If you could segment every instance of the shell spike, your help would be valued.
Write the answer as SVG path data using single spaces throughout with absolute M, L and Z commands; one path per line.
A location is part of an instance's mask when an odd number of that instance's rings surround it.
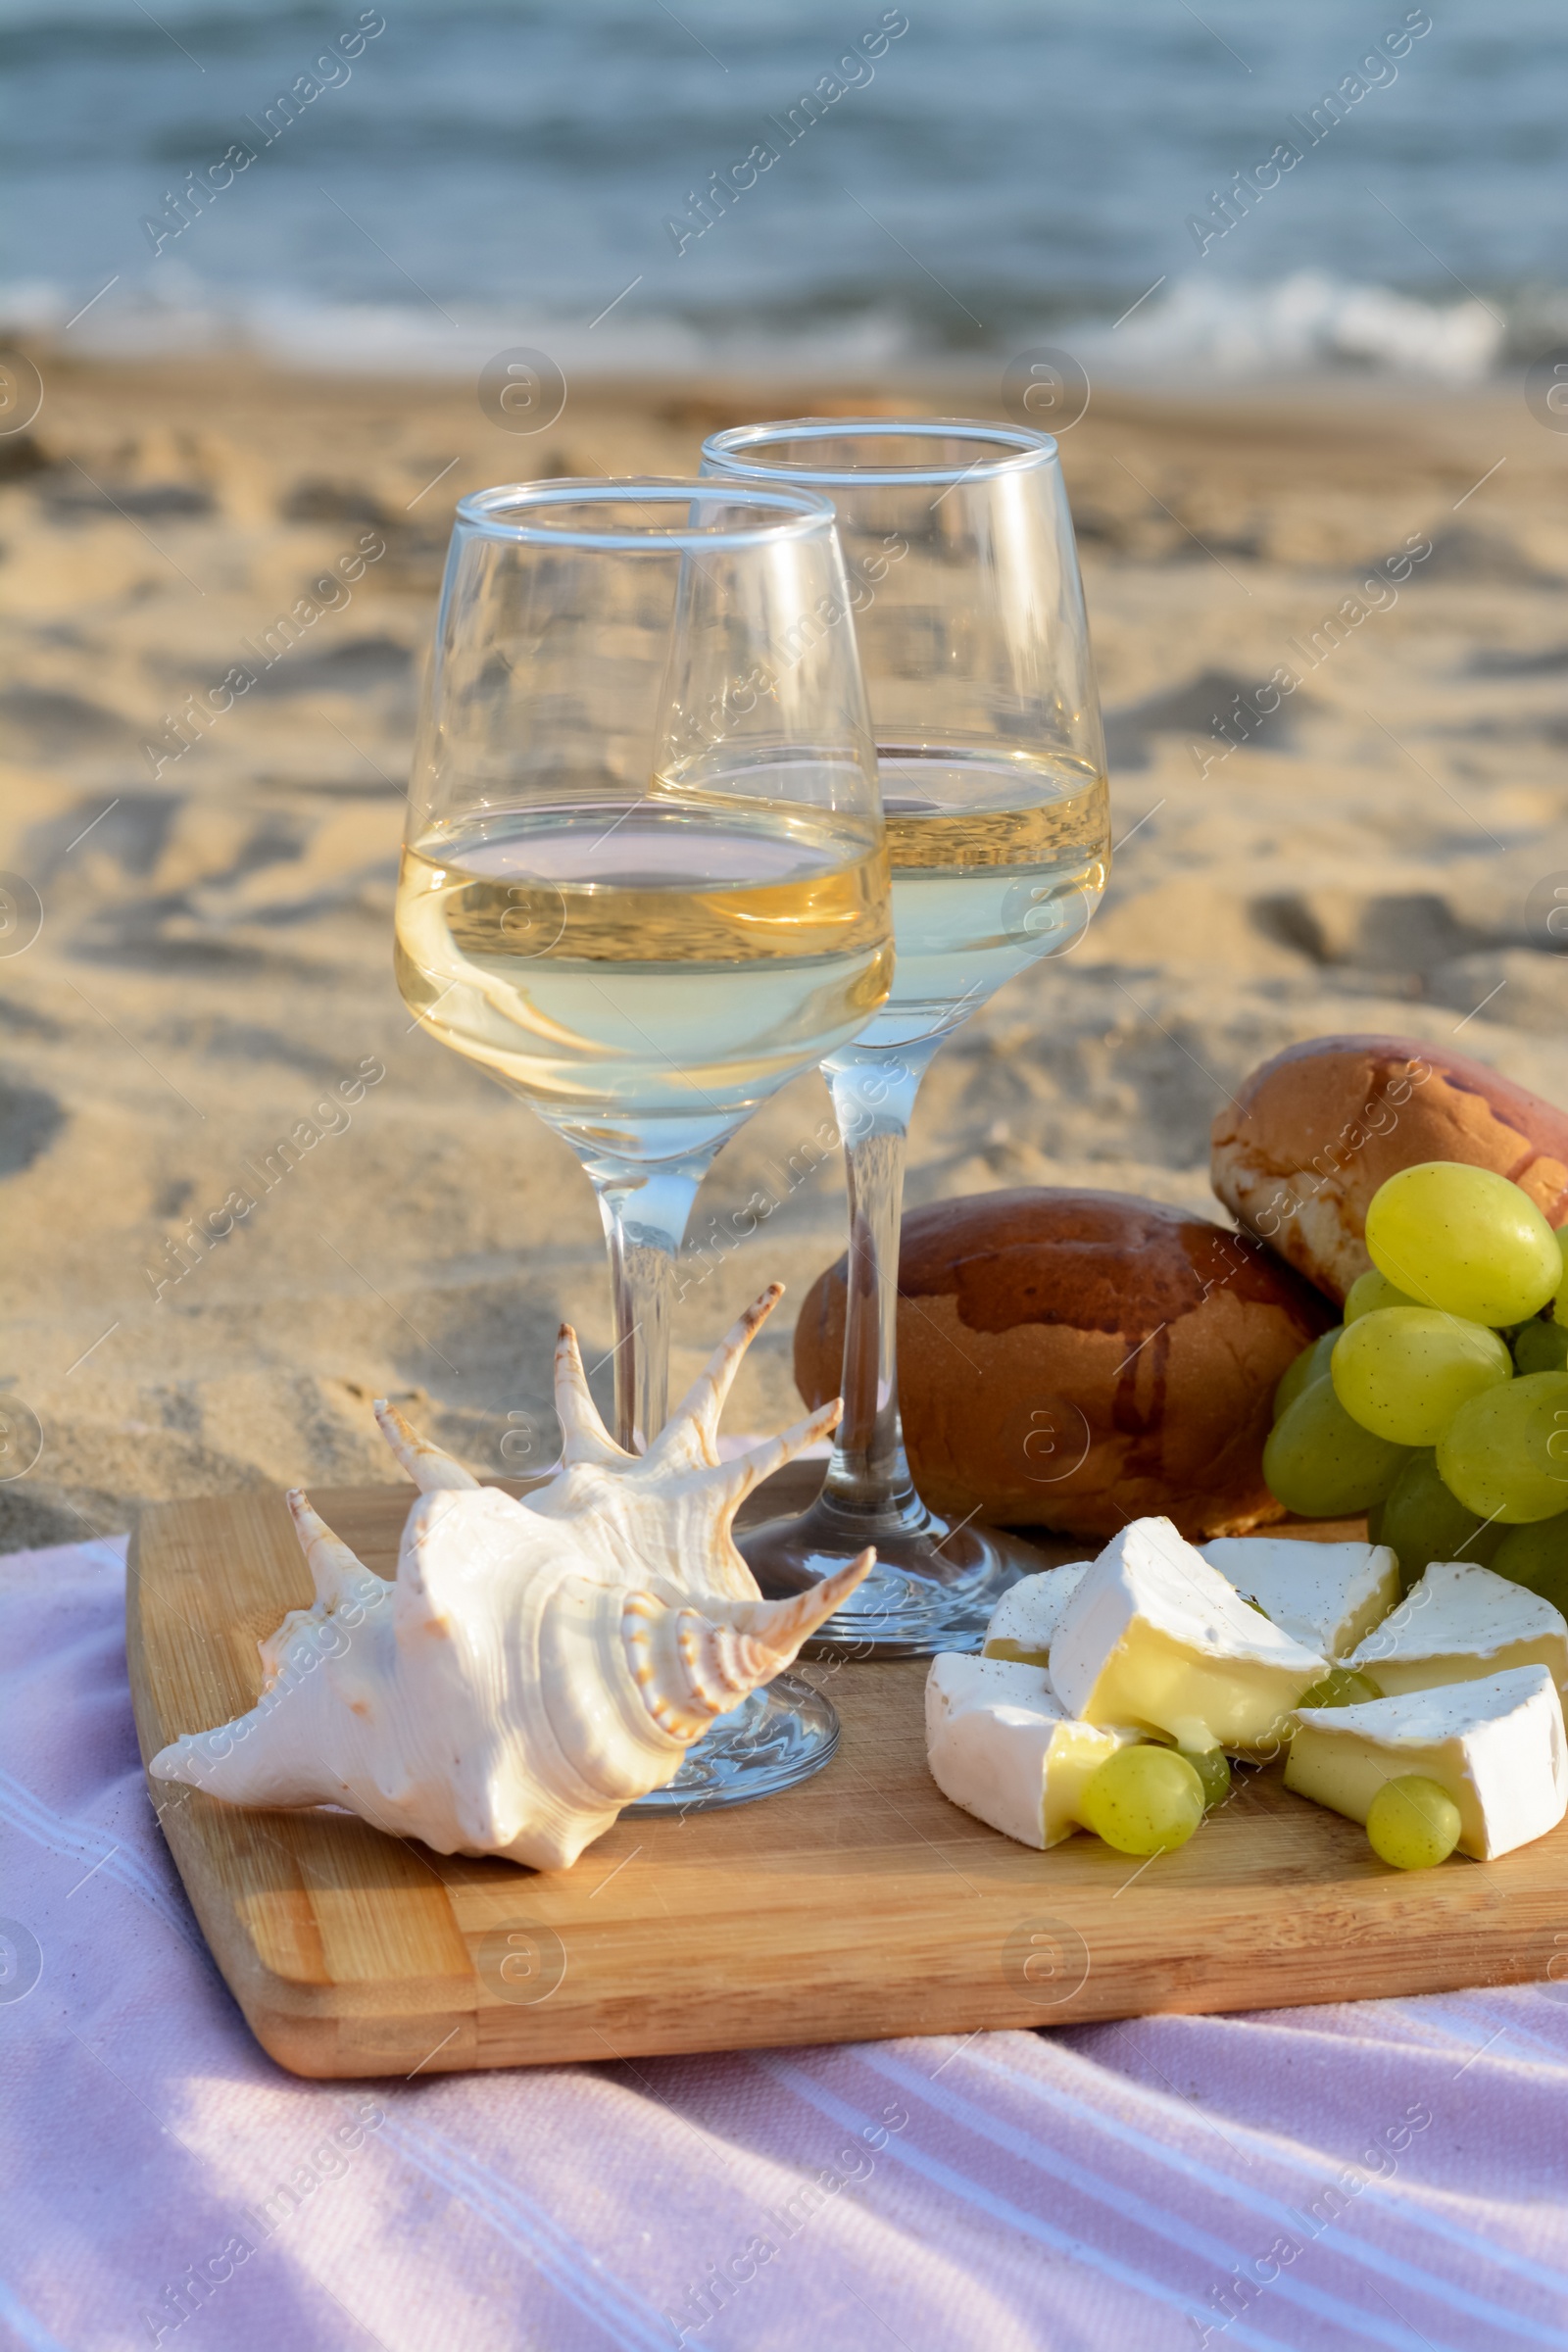
M 442 1490 L 471 1490 L 481 1483 L 458 1462 L 417 1433 L 389 1400 L 376 1399 L 372 1408 L 380 1431 L 398 1461 L 422 1494 Z
M 669 1738 L 690 1744 L 716 1719 L 788 1666 L 803 1645 L 859 1585 L 875 1561 L 870 1548 L 842 1569 L 802 1592 L 779 1601 L 708 1602 L 675 1607 L 646 1592 L 627 1592 L 621 1613 L 621 1638 L 628 1667 L 650 1717 Z
M 845 1566 L 800 1593 L 779 1600 L 740 1603 L 726 1611 L 726 1622 L 760 1651 L 765 1663 L 758 1681 L 765 1681 L 795 1658 L 800 1648 L 861 1584 L 875 1562 L 875 1548 L 867 1548 Z
M 563 1433 L 563 1464 L 567 1467 L 583 1462 L 623 1464 L 634 1459 L 612 1440 L 594 1402 L 589 1387 L 575 1331 L 568 1323 L 560 1325 L 554 1367 L 554 1398 Z
M 786 1431 L 734 1461 L 721 1465 L 724 1487 L 734 1509 L 764 1479 L 805 1451 L 808 1446 L 834 1433 L 843 1415 L 843 1398 L 833 1398 Z
M 742 1360 L 755 1336 L 773 1311 L 784 1291 L 783 1283 L 774 1282 L 747 1308 L 720 1343 L 670 1417 L 668 1424 L 649 1449 L 649 1460 L 662 1464 L 677 1460 L 713 1466 L 717 1461 L 717 1429 L 722 1410 Z
M 357 1581 L 367 1573 L 363 1563 L 318 1514 L 302 1490 L 288 1490 L 285 1498 L 300 1545 L 312 1574 L 317 1603 L 330 1610 L 357 1589 Z

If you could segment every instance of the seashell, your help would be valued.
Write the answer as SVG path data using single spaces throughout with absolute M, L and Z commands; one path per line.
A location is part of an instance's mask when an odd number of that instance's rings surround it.
M 542 1869 L 567 1868 L 628 1803 L 665 1784 L 711 1723 L 780 1672 L 868 1572 L 870 1551 L 809 1592 L 776 1603 L 762 1600 L 729 1535 L 744 1494 L 837 1420 L 837 1403 L 731 1463 L 717 1460 L 716 1421 L 742 1353 L 780 1294 L 774 1285 L 731 1332 L 645 1457 L 615 1446 L 591 1403 L 574 1336 L 564 1326 L 557 1356 L 557 1396 L 566 1439 L 562 1471 L 523 1502 L 479 1483 L 382 1403 L 375 1413 L 393 1450 L 421 1491 L 406 1522 L 393 1582 L 369 1572 L 296 1490 L 287 1500 L 317 1593 L 313 1607 L 293 1610 L 260 1645 L 265 1680 L 257 1706 L 231 1723 L 177 1739 L 151 1759 L 152 1776 L 195 1787 L 227 1803 L 283 1806 L 342 1804 L 390 1834 L 416 1836 L 437 1851 L 499 1855 Z

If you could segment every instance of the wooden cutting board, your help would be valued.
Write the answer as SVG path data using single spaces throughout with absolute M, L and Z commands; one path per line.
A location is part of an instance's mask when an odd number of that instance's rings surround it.
M 282 2066 L 312 2077 L 377 2076 L 1046 2025 L 1166 2011 L 1250 2009 L 1536 1980 L 1568 1967 L 1568 1827 L 1497 1862 L 1399 1875 L 1377 1862 L 1358 1828 L 1284 1790 L 1276 1771 L 1238 1775 L 1238 1791 L 1183 1850 L 1137 1866 L 1085 1835 L 1043 1855 L 1007 1840 L 948 1803 L 925 1771 L 921 1661 L 805 1668 L 840 1708 L 844 1739 L 826 1770 L 795 1791 L 740 1807 L 620 1822 L 565 1874 L 437 1854 L 340 1813 L 228 1808 L 197 1791 L 148 1783 L 205 1936 L 255 2035 Z M 150 1507 L 134 1544 L 126 1608 L 131 1686 L 144 1759 L 180 1732 L 211 1727 L 251 1706 L 260 1686 L 257 1641 L 313 1594 L 280 1494 L 263 1493 Z M 384 1487 L 315 1493 L 313 1500 L 368 1564 L 390 1576 L 412 1491 Z M 800 1470 L 765 1489 L 748 1516 L 801 1505 Z M 1318 1540 L 1363 1532 L 1348 1525 L 1316 1528 Z

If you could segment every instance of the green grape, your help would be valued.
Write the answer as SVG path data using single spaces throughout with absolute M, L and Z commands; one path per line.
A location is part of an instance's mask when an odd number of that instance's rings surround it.
M 1455 1162 L 1432 1161 L 1403 1169 L 1386 1181 L 1368 1205 L 1365 1244 L 1378 1271 L 1423 1303 L 1487 1326 L 1509 1325 L 1536 1315 L 1564 1281 L 1562 1249 L 1539 1208 L 1521 1189 L 1494 1172 Z
M 1176 1752 L 1190 1764 L 1197 1773 L 1202 1787 L 1205 1811 L 1223 1802 L 1231 1791 L 1231 1770 L 1229 1760 L 1222 1749 L 1215 1747 L 1206 1749 L 1179 1748 Z
M 1335 1394 L 1352 1418 L 1375 1435 L 1409 1446 L 1435 1446 L 1458 1408 L 1471 1397 L 1513 1378 L 1513 1362 L 1503 1342 L 1490 1328 L 1431 1309 L 1408 1306 L 1374 1309 L 1348 1326 L 1332 1354 L 1331 1373 Z
M 1367 1837 L 1375 1854 L 1391 1867 L 1407 1870 L 1430 1868 L 1445 1861 L 1456 1845 L 1462 1824 L 1458 1806 L 1443 1785 L 1423 1775 L 1407 1775 L 1386 1782 L 1371 1802 L 1366 1823 Z
M 1369 1675 L 1345 1667 L 1334 1667 L 1328 1674 L 1310 1687 L 1297 1702 L 1298 1707 L 1328 1708 L 1352 1705 L 1381 1698 L 1384 1694 L 1382 1689 Z
M 1272 1409 L 1272 1420 L 1277 1421 L 1308 1385 L 1327 1374 L 1334 1346 L 1344 1326 L 1338 1326 L 1324 1334 L 1293 1361 L 1276 1387 Z
M 1204 1812 L 1204 1783 L 1193 1762 L 1173 1749 L 1153 1744 L 1135 1744 L 1117 1750 L 1094 1771 L 1084 1785 L 1079 1809 L 1083 1824 L 1118 1851 L 1143 1857 L 1184 1845 L 1201 1820 Z
M 1409 1592 L 1432 1562 L 1463 1561 L 1484 1566 L 1493 1564 L 1493 1555 L 1504 1538 L 1500 1525 L 1491 1525 L 1456 1499 L 1439 1474 L 1435 1449 L 1427 1447 L 1409 1455 L 1393 1490 L 1379 1509 L 1376 1533 L 1369 1513 L 1368 1541 L 1386 1544 L 1396 1554 L 1403 1590 Z
M 1568 1372 L 1525 1376 L 1474 1397 L 1457 1412 L 1436 1447 L 1437 1466 L 1445 1484 L 1468 1509 L 1510 1526 L 1549 1519 L 1568 1508 Z
M 1568 1223 L 1555 1229 L 1563 1269 L 1561 1280 L 1553 1296 L 1552 1303 L 1555 1319 L 1568 1326 Z
M 1319 1378 L 1299 1395 L 1275 1425 L 1264 1446 L 1263 1475 L 1271 1494 L 1290 1510 L 1306 1517 L 1339 1517 L 1360 1512 L 1388 1495 L 1408 1456 L 1408 1449 L 1374 1435 L 1352 1419 L 1338 1400 L 1330 1378 Z
M 1375 1503 L 1369 1507 L 1366 1516 L 1368 1542 L 1376 1546 L 1384 1543 L 1382 1528 L 1387 1507 L 1387 1500 Z
M 1533 1591 L 1568 1616 L 1568 1515 L 1563 1515 L 1513 1528 L 1502 1534 L 1489 1562 L 1494 1573 Z
M 1568 1368 L 1568 1319 L 1561 1321 L 1537 1318 L 1522 1325 L 1513 1342 L 1512 1354 L 1519 1373 L 1527 1375 L 1540 1372 L 1558 1371 Z
M 1417 1305 L 1421 1302 L 1400 1291 L 1374 1267 L 1356 1279 L 1345 1298 L 1344 1321 L 1347 1326 L 1370 1312 L 1389 1307 Z

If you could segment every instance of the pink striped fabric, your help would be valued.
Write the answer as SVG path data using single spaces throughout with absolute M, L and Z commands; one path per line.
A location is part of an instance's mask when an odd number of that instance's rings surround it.
M 1300 2011 L 368 2084 L 314 2085 L 281 2074 L 251 2041 L 197 1935 L 145 1799 L 128 1708 L 122 1629 L 122 1545 L 109 1542 L 0 1560 L 0 2343 L 40 2352 L 177 2345 L 181 2352 L 567 2352 L 905 2347 L 905 2352 L 1197 2352 L 1200 2346 L 1469 2352 L 1568 2344 L 1568 2013 L 1553 1987 Z

